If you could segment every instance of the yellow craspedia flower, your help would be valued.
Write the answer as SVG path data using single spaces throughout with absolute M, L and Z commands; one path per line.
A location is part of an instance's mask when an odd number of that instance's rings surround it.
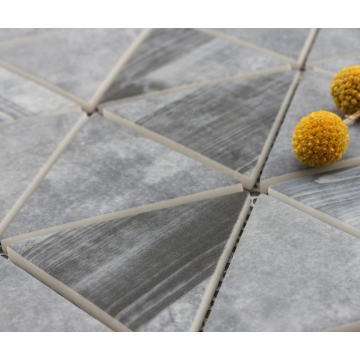
M 360 109 L 360 64 L 355 66 L 350 66 L 343 69 L 335 76 L 331 84 L 330 91 L 336 106 L 347 115 L 353 114 Z
M 293 139 L 292 144 L 295 155 L 305 165 L 313 167 L 320 167 L 329 165 L 341 159 L 345 153 L 349 142 L 349 136 L 347 127 L 343 122 L 340 117 L 333 113 L 325 111 L 320 111 L 312 113 L 301 119 L 295 128 L 293 134 Z

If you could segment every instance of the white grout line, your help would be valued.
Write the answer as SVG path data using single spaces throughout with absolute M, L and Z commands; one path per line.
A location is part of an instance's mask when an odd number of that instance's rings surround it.
M 90 112 L 94 111 L 99 102 L 108 89 L 109 89 L 116 77 L 126 64 L 131 58 L 147 37 L 148 37 L 152 30 L 153 29 L 143 29 L 139 36 L 135 40 L 126 51 L 122 56 L 114 67 L 107 76 L 106 78 L 92 97 L 89 103 L 90 105 Z
M 312 61 L 308 64 L 313 67 L 313 66 L 320 65 L 325 63 L 332 62 L 339 60 L 355 57 L 360 56 L 360 51 L 356 51 L 358 52 L 349 53 L 344 55 L 340 55 L 333 57 L 319 60 Z
M 36 76 L 25 71 L 10 64 L 9 64 L 2 60 L 0 60 L 0 65 L 8 70 L 25 78 L 32 81 L 53 91 L 73 101 L 78 104 L 87 112 L 91 112 L 91 105 L 86 101 L 76 96 L 69 92 L 64 90 L 53 84 Z
M 25 42 L 30 41 L 35 38 L 47 37 L 61 33 L 66 33 L 66 32 L 82 30 L 83 29 L 77 28 L 66 28 L 68 29 L 48 30 L 47 32 L 39 33 L 28 35 L 18 37 L 6 40 L 0 41 L 0 46 L 9 44 L 17 42 Z
M 77 107 L 64 109 L 52 112 L 44 113 L 37 115 L 32 116 L 13 120 L 1 123 L 0 124 L 0 128 L 3 127 L 15 124 L 22 123 L 35 120 L 51 117 L 54 117 L 60 115 L 68 114 L 74 112 L 82 112 L 82 110 L 80 106 Z
M 288 63 L 292 65 L 293 69 L 299 69 L 299 63 L 294 59 L 290 57 L 285 56 L 267 49 L 258 46 L 246 41 L 230 35 L 213 30 L 204 28 L 195 28 L 193 29 L 213 36 L 218 37 L 236 44 L 264 54 L 283 61 Z
M 285 65 L 283 66 L 265 69 L 248 73 L 222 78 L 196 83 L 189 84 L 163 90 L 134 96 L 117 100 L 107 102 L 103 103 L 98 106 L 98 110 L 101 111 L 106 107 L 109 107 L 114 105 L 146 99 L 161 96 L 179 92 L 184 91 L 195 89 L 199 89 L 204 87 L 217 85 L 219 84 L 262 76 L 266 76 L 272 74 L 284 72 L 292 70 L 291 65 Z
M 357 228 L 349 224 L 347 224 L 325 213 L 315 209 L 312 207 L 287 196 L 275 190 L 270 187 L 268 191 L 269 196 L 273 197 L 311 216 L 340 230 L 360 239 L 360 229 Z
M 314 29 L 310 29 L 308 36 L 305 42 L 304 46 L 298 59 L 298 63 L 301 68 L 305 63 L 306 59 L 306 58 L 315 40 L 319 30 L 318 28 L 312 28 Z
M 1 245 L 4 252 L 6 253 L 8 244 L 39 236 L 51 234 L 66 230 L 68 230 L 90 225 L 139 214 L 157 210 L 203 200 L 231 194 L 244 191 L 241 184 L 237 184 L 212 190 L 206 191 L 159 202 L 141 206 L 108 214 L 98 216 L 69 223 L 20 235 L 13 237 L 1 240 Z
M 9 248 L 9 260 L 13 263 L 21 268 L 59 294 L 102 323 L 115 331 L 132 331 L 126 326 L 118 321 L 96 305 L 66 285 L 32 263 L 13 250 Z
M 321 69 L 321 68 L 314 67 L 311 69 L 310 67 L 309 69 L 322 74 L 327 75 L 333 78 L 335 75 L 336 77 L 336 73 L 333 73 L 333 72 Z
M 201 154 L 166 137 L 161 135 L 135 123 L 129 121 L 111 112 L 104 108 L 103 112 L 103 116 L 112 121 L 122 126 L 154 141 L 159 143 L 192 159 L 212 168 L 228 175 L 241 182 L 246 189 L 251 189 L 252 185 L 250 181 L 250 178 L 240 173 L 217 162 Z
M 284 119 L 285 114 L 293 96 L 300 79 L 300 71 L 298 71 L 291 84 L 285 96 L 268 136 L 261 152 L 257 163 L 255 167 L 251 176 L 251 180 L 252 188 L 258 178 L 268 156 L 275 139 L 277 133 Z
M 27 187 L 1 222 L 0 225 L 0 239 L 12 221 L 24 205 L 33 192 L 34 192 L 48 172 L 74 137 L 76 134 L 85 123 L 88 119 L 88 115 L 83 114 L 70 131 L 60 143 L 56 149 L 47 161 L 39 171 L 35 177 Z
M 269 187 L 278 183 L 284 182 L 286 181 L 303 177 L 331 171 L 358 165 L 360 164 L 360 157 L 356 157 L 354 158 L 345 160 L 341 160 L 335 163 L 325 167 L 309 168 L 299 171 L 282 175 L 277 176 L 260 181 L 260 188 L 261 192 L 267 194 Z
M 244 223 L 250 209 L 250 195 L 248 194 L 246 201 L 240 213 L 237 221 L 228 240 L 220 258 L 218 262 L 215 270 L 207 287 L 203 296 L 202 301 L 197 312 L 189 331 L 192 332 L 196 332 L 200 330 L 205 317 L 210 305 L 213 298 L 219 282 L 224 272 L 225 267 L 228 261 L 238 237 L 241 229 Z

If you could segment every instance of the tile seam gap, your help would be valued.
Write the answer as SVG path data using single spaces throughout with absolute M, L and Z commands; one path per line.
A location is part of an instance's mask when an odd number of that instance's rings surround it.
M 222 275 L 218 283 L 218 285 L 215 291 L 209 307 L 207 311 L 202 325 L 199 331 L 203 332 L 207 322 L 210 316 L 218 295 L 220 293 L 221 287 L 223 283 L 234 256 L 235 253 L 243 235 L 247 224 L 251 216 L 251 214 L 253 210 L 256 205 L 256 201 L 255 199 L 255 203 L 251 202 L 250 205 L 247 215 L 246 215 L 244 223 L 240 230 L 240 234 L 237 238 L 230 255 L 226 264 Z M 258 197 L 257 195 L 256 200 Z
M 313 47 L 319 33 L 320 29 L 318 28 L 314 28 L 310 30 L 309 35 L 304 45 L 302 52 L 299 57 L 298 61 L 300 65 L 300 70 L 305 71 L 306 67 L 306 63 L 309 55 Z
M 37 188 L 50 170 L 78 132 L 82 127 L 88 120 L 88 116 L 84 113 L 77 121 L 63 139 L 62 139 L 57 147 L 44 164 L 14 204 L 8 212 L 0 223 L 0 240 L 4 233 L 16 216 L 21 210 L 26 203 L 29 198 Z

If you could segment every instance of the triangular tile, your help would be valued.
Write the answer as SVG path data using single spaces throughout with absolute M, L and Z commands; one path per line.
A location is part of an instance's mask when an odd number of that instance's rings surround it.
M 352 166 L 360 163 L 360 144 L 358 140 L 360 133 L 360 123 L 356 123 L 348 128 L 350 136 L 350 141 L 346 152 L 341 160 L 329 166 L 314 168 L 308 167 L 302 164 L 296 157 L 293 152 L 292 143 L 292 134 L 298 122 L 304 117 L 313 112 L 323 110 L 335 113 L 344 119 L 344 115 L 336 108 L 330 93 L 330 86 L 332 79 L 330 76 L 309 70 L 305 72 L 287 112 L 287 113 L 268 158 L 261 177 L 261 191 L 265 193 L 270 185 L 300 177 L 328 171 L 344 167 Z
M 16 120 L 24 119 L 53 112 L 63 112 L 69 109 L 80 108 L 77 104 L 25 78 L 0 67 L 0 123 Z
M 141 100 L 127 102 L 103 108 L 103 115 L 110 118 L 114 115 L 163 136 L 164 140 L 158 139 L 165 143 L 167 138 L 175 142 L 172 147 L 179 151 L 177 144 L 185 147 L 182 152 L 186 153 L 187 148 L 232 170 L 247 189 L 251 189 L 256 181 L 268 150 L 263 148 L 268 139 L 276 135 L 271 130 L 279 124 L 282 116 L 279 111 L 282 107 L 296 73 L 292 71 L 240 80 Z M 153 135 L 144 133 L 143 135 L 151 137 Z M 139 132 L 143 131 L 140 127 Z
M 360 293 L 360 240 L 277 200 L 261 194 L 251 214 L 226 274 L 205 327 L 205 331 L 320 331 L 360 320 L 360 308 L 358 304 Z
M 18 242 L 9 246 L 9 258 L 20 266 L 26 266 L 30 273 L 38 274 L 46 284 L 76 303 L 80 307 L 87 305 L 87 311 L 115 330 L 124 330 L 124 325 L 132 331 L 178 331 L 199 330 L 203 320 L 249 208 L 249 195 L 245 193 L 237 193 L 119 219 Z
M 67 114 L 37 119 L 19 123 L 15 123 L 0 127 L 0 215 L 0 222 L 11 208 L 49 158 L 66 135 L 79 119 L 82 114 L 81 112 L 73 112 Z
M 360 238 L 360 166 L 353 167 L 339 170 L 288 181 L 272 186 L 269 190 L 269 195 L 285 202 L 317 218 L 354 236 Z
M 0 256 L 0 271 L 1 275 L 0 288 L 0 302 L 2 305 L 0 308 L 0 332 L 62 332 L 66 331 L 76 332 L 92 331 L 101 332 L 111 330 L 42 283 L 9 261 Z
M 45 37 L 38 37 L 0 45 L 0 59 L 11 65 L 39 78 L 85 101 L 89 102 L 121 57 L 134 41 L 140 33 L 141 29 L 75 29 L 67 32 L 58 32 Z
M 221 172 L 217 171 L 179 153 L 141 136 L 107 119 L 95 114 L 89 119 L 63 153 L 3 235 L 3 239 L 72 222 L 172 199 L 234 185 L 237 191 L 241 191 L 242 187 L 237 180 Z
M 252 72 L 285 65 L 285 62 L 218 38 L 192 29 L 154 29 L 119 74 L 101 101 L 102 103 L 123 98 L 195 83 Z

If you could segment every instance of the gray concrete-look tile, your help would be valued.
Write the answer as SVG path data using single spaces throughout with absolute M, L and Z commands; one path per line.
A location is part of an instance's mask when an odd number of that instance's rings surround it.
M 82 296 L 89 301 L 132 330 L 143 331 L 188 331 L 201 304 L 207 287 L 242 210 L 249 195 L 243 192 L 200 201 L 119 219 L 18 242 L 10 245 L 11 249 L 24 258 Z M 237 228 L 240 232 L 241 223 Z
M 11 208 L 33 179 L 66 135 L 78 120 L 82 114 L 81 112 L 73 112 L 67 114 L 32 120 L 0 127 L 0 215 L 0 222 Z
M 222 172 L 217 171 L 166 147 L 124 128 L 113 122 L 95 114 L 86 123 L 63 153 L 3 235 L 4 238 L 10 237 L 63 224 L 140 206 L 240 183 Z
M 17 38 L 29 36 L 41 34 L 53 31 L 58 29 L 52 28 L 0 28 L 0 42 L 4 41 L 17 39 Z
M 42 114 L 77 107 L 77 104 L 35 83 L 9 71 L 0 67 L 0 123 L 15 120 L 31 117 Z
M 30 40 L 0 45 L 0 59 L 20 69 L 38 77 L 80 98 L 88 101 L 98 89 L 120 58 L 140 33 L 141 29 L 82 29 L 77 31 L 55 33 L 51 36 L 34 38 Z
M 262 194 L 258 200 L 244 231 L 205 327 L 205 331 L 320 331 L 360 320 L 360 308 L 358 301 L 360 294 L 360 243 L 358 239 L 273 198 Z
M 202 155 L 246 176 L 251 177 L 257 164 L 267 138 L 295 75 L 295 71 L 285 72 L 225 83 L 136 101 L 126 102 L 104 108 L 109 112 L 142 126 L 195 151 Z
M 348 28 L 350 29 L 320 29 L 311 51 L 308 58 L 309 63 L 320 61 L 324 59 L 341 56 L 357 52 L 360 52 L 360 29 L 352 28 L 354 29 Z
M 320 212 L 316 214 L 312 213 L 310 215 L 316 216 L 322 220 L 327 222 L 355 236 L 360 237 L 360 187 L 359 183 L 360 175 L 360 166 L 356 166 L 349 168 L 292 180 L 275 185 L 270 188 L 269 193 L 272 196 L 278 198 L 278 194 L 284 195 L 287 203 L 296 206 L 306 205 Z M 332 217 L 327 219 L 323 218 L 323 213 Z M 340 224 L 335 224 L 335 219 L 342 223 Z M 305 207 L 302 211 L 309 211 Z
M 276 29 L 264 28 L 253 29 L 247 28 L 242 29 L 240 28 L 221 28 L 213 30 L 244 40 L 253 44 L 289 57 L 297 60 L 303 48 L 310 30 L 297 28 L 297 29 L 280 28 Z
M 286 63 L 274 58 L 234 44 L 225 40 L 190 29 L 155 29 L 134 54 L 133 57 L 119 74 L 101 101 L 102 103 L 128 97 L 199 82 L 208 81 L 213 79 L 227 77 L 259 70 L 286 65 Z
M 360 53 L 359 55 L 346 57 L 332 61 L 326 62 L 316 65 L 316 67 L 333 73 L 336 74 L 341 70 L 346 67 L 350 66 L 359 65 L 360 63 Z
M 360 144 L 358 139 L 360 132 L 360 123 L 356 123 L 349 127 L 350 140 L 347 151 L 341 160 L 329 166 L 318 168 L 311 168 L 304 165 L 297 159 L 293 152 L 292 143 L 292 137 L 293 131 L 299 121 L 304 117 L 313 112 L 323 110 L 335 113 L 344 119 L 344 115 L 336 108 L 330 93 L 330 86 L 332 78 L 327 75 L 308 70 L 305 74 L 298 87 L 279 132 L 264 169 L 261 178 L 262 189 L 266 190 L 264 184 L 272 185 L 276 183 L 298 177 L 310 175 L 307 170 L 321 172 L 325 172 L 333 169 L 334 166 L 341 167 L 342 162 L 346 160 L 355 162 L 357 157 L 360 163 Z M 281 177 L 287 176 L 288 178 L 282 179 Z M 349 166 L 356 164 L 350 164 Z
M 0 271 L 1 275 L 0 288 L 0 332 L 74 332 L 97 331 L 95 332 L 111 331 L 111 330 L 39 281 L 9 261 L 0 256 Z

